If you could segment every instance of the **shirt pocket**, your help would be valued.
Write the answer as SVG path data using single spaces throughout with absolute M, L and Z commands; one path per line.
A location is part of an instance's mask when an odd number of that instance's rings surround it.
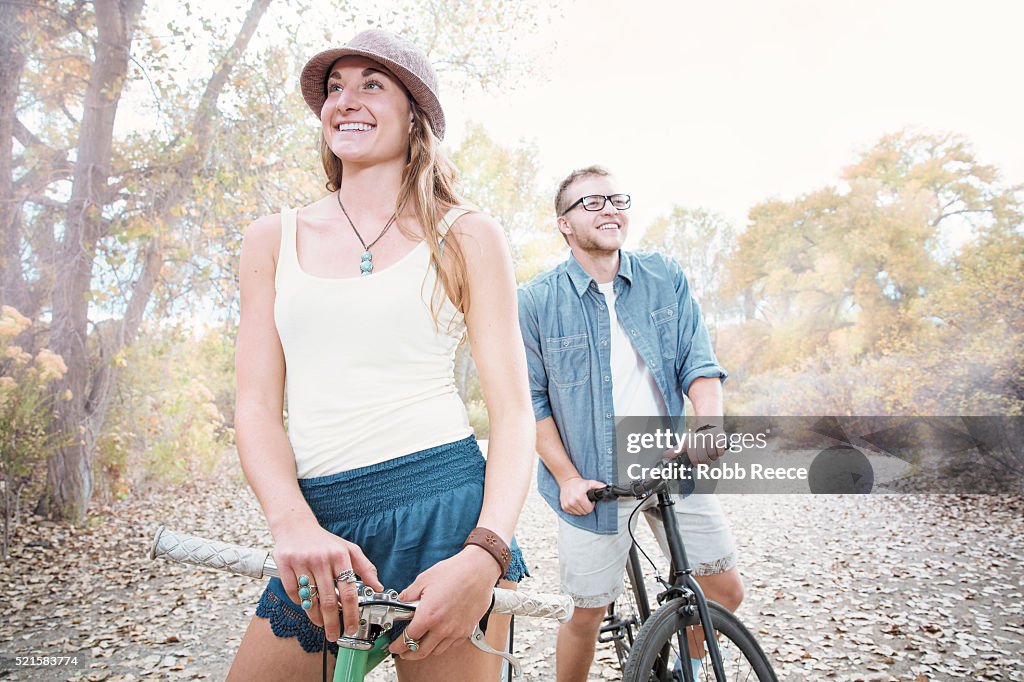
M 678 302 L 650 312 L 657 335 L 663 358 L 675 359 L 678 351 Z
M 549 381 L 559 388 L 568 388 L 584 384 L 589 380 L 590 360 L 589 343 L 587 333 L 569 336 L 549 338 L 545 339 L 543 358 Z

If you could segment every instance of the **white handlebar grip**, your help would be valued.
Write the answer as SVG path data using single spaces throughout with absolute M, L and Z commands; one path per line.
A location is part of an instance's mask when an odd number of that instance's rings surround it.
M 161 528 L 157 532 L 151 552 L 151 558 L 163 558 L 171 561 L 218 569 L 259 579 L 264 577 L 264 569 L 269 553 L 267 552 L 202 538 Z
M 494 593 L 495 601 L 493 612 L 500 614 L 512 614 L 521 616 L 551 618 L 555 618 L 564 623 L 571 618 L 574 608 L 571 598 L 563 595 L 532 593 L 495 588 Z

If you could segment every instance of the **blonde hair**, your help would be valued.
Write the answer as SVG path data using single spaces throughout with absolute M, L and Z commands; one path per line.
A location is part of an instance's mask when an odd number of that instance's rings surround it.
M 570 202 L 567 192 L 570 186 L 578 180 L 587 177 L 598 176 L 605 177 L 611 175 L 608 170 L 598 165 L 592 165 L 581 169 L 577 169 L 573 171 L 561 182 L 555 196 L 555 210 L 556 218 L 561 217 L 568 207 Z
M 456 192 L 457 170 L 445 154 L 431 128 L 428 117 L 410 96 L 413 126 L 410 135 L 408 159 L 403 172 L 395 211 L 400 216 L 410 204 L 424 232 L 424 238 L 430 250 L 430 261 L 438 274 L 432 295 L 431 311 L 437 326 L 444 297 L 437 295 L 442 291 L 450 298 L 456 309 L 464 314 L 468 313 L 470 301 L 465 258 L 455 235 L 451 230 L 444 237 L 446 259 L 442 257 L 440 222 L 450 208 L 462 204 L 464 199 Z M 326 189 L 333 193 L 342 187 L 343 163 L 332 151 L 321 133 L 320 144 L 320 158 L 327 178 Z M 399 221 L 398 226 L 406 235 L 411 237 Z

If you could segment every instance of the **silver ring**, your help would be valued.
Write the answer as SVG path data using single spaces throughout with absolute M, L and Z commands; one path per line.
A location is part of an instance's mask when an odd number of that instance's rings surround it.
M 357 582 L 356 573 L 351 569 L 346 569 L 341 572 L 335 577 L 335 582 L 341 582 L 352 583 Z
M 408 650 L 414 652 L 418 651 L 420 645 L 417 641 L 407 634 L 407 631 L 403 631 L 403 640 Z

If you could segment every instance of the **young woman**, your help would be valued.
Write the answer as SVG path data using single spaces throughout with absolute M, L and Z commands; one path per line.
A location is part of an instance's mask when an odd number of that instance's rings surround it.
M 241 318 L 237 344 L 237 442 L 243 469 L 262 506 L 275 541 L 274 557 L 283 575 L 266 589 L 228 675 L 231 680 L 296 680 L 319 675 L 324 637 L 332 643 L 357 625 L 352 573 L 374 588 L 395 588 L 403 600 L 420 600 L 421 606 L 403 634 L 396 627 L 391 647 L 402 682 L 448 679 L 496 680 L 501 660 L 470 645 L 466 639 L 489 605 L 493 585 L 512 586 L 527 573 L 512 534 L 529 484 L 535 433 L 518 322 L 513 266 L 504 232 L 491 218 L 464 207 L 454 188 L 455 172 L 439 148 L 445 121 L 432 68 L 421 50 L 392 34 L 376 30 L 362 32 L 345 46 L 314 55 L 300 77 L 304 99 L 322 122 L 321 156 L 330 194 L 310 205 L 257 220 L 245 232 L 240 266 Z M 454 354 L 464 335 L 468 336 L 490 415 L 490 446 L 485 466 L 454 383 Z M 508 620 L 491 617 L 487 638 L 496 649 L 504 644 Z M 336 584 L 345 621 L 339 624 Z M 288 430 L 282 420 L 286 392 Z

